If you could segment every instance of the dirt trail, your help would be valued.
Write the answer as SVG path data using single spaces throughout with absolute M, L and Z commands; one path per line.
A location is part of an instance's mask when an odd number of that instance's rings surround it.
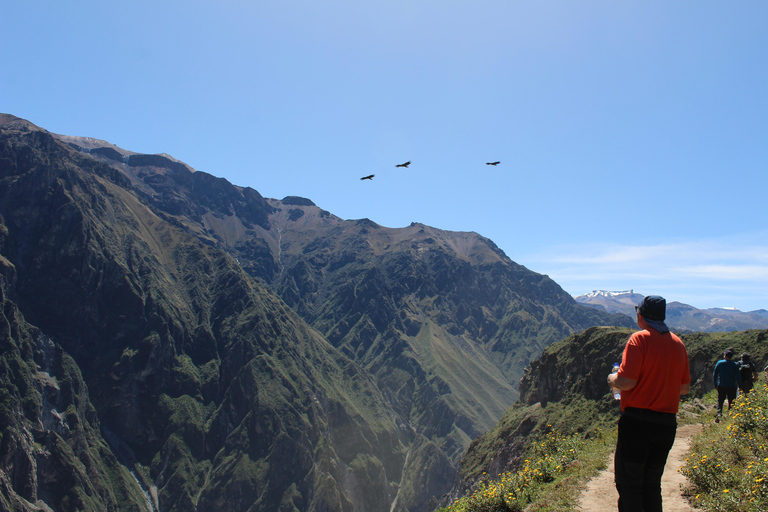
M 677 431 L 676 440 L 669 454 L 662 481 L 663 508 L 665 512 L 695 512 L 695 509 L 690 506 L 681 495 L 681 484 L 685 484 L 686 478 L 677 470 L 684 464 L 686 455 L 689 449 L 691 437 L 701 429 L 702 425 L 686 425 L 678 427 Z M 579 500 L 578 509 L 582 512 L 603 512 L 615 510 L 618 498 L 618 494 L 615 488 L 613 470 L 613 458 L 612 456 L 607 468 L 596 477 L 588 483 L 587 489 L 583 492 Z

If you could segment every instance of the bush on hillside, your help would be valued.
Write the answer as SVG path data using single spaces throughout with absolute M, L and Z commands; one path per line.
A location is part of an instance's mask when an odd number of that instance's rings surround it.
M 757 385 L 748 395 L 741 394 L 736 400 L 732 408 L 720 424 L 713 423 L 694 438 L 691 453 L 681 471 L 689 480 L 692 505 L 713 512 L 765 512 L 768 507 L 768 384 Z
M 584 437 L 578 434 L 565 436 L 557 432 L 549 432 L 539 441 L 532 444 L 521 468 L 514 472 L 504 473 L 496 480 L 483 480 L 471 495 L 462 498 L 439 512 L 520 512 L 537 499 L 548 486 L 575 464 L 578 459 L 585 442 Z

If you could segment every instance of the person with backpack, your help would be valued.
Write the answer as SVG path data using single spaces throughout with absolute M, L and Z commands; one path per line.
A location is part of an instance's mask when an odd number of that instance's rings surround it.
M 733 350 L 729 348 L 724 353 L 724 359 L 718 361 L 715 366 L 713 374 L 714 385 L 718 392 L 718 397 L 717 414 L 714 421 L 719 423 L 722 412 L 722 408 L 726 398 L 728 399 L 728 409 L 730 410 L 732 403 L 735 399 L 737 394 L 737 390 L 741 387 L 741 378 L 738 363 L 732 359 L 734 354 Z
M 743 353 L 739 362 L 739 371 L 742 382 L 740 388 L 741 391 L 746 394 L 753 388 L 755 382 L 758 378 L 758 371 L 756 366 L 748 353 Z

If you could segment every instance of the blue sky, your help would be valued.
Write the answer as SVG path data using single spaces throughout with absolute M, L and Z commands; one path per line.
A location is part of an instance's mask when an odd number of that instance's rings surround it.
M 736 307 L 745 311 L 768 307 L 768 226 L 766 222 L 768 179 L 768 4 L 765 0 L 715 1 L 600 0 L 352 1 L 342 0 L 101 2 L 37 0 L 33 2 L 0 1 L 0 112 L 15 114 L 55 133 L 100 138 L 134 152 L 170 154 L 196 168 L 276 198 L 299 194 L 343 219 L 367 218 L 390 228 L 420 222 L 446 230 L 475 231 L 493 240 L 511 259 L 553 279 L 574 296 L 599 289 L 657 294 L 698 307 Z M 394 166 L 412 160 L 408 170 Z

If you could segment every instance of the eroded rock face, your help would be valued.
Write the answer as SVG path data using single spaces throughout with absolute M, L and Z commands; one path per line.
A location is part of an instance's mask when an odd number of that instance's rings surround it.
M 3 270 L 0 280 L 0 343 L 2 347 L 0 358 L 0 423 L 2 430 L 0 445 L 0 493 L 5 510 L 73 510 L 82 509 L 105 510 L 110 509 L 143 510 L 146 500 L 135 478 L 118 462 L 101 437 L 98 417 L 89 400 L 88 391 L 75 363 L 61 348 L 34 326 L 29 325 L 6 293 L 15 273 L 6 260 L 0 263 Z
M 56 141 L 46 133 L 32 128 L 2 133 L 0 149 L 0 208 L 3 220 L 1 245 L 4 282 L 5 315 L 2 343 L 9 348 L 2 356 L 14 360 L 1 388 L 10 401 L 2 420 L 5 497 L 10 502 L 42 502 L 57 510 L 146 510 L 149 504 L 163 510 L 274 510 L 290 504 L 301 510 L 359 510 L 361 497 L 377 500 L 375 510 L 388 510 L 402 473 L 407 435 L 392 420 L 396 416 L 367 374 L 312 330 L 265 286 L 252 280 L 230 256 L 190 233 L 181 221 L 171 219 L 145 194 L 135 193 L 131 176 Z M 220 190 L 193 177 L 190 184 L 203 183 L 200 195 L 212 204 L 237 191 L 215 180 Z M 37 326 L 11 321 L 23 312 Z

